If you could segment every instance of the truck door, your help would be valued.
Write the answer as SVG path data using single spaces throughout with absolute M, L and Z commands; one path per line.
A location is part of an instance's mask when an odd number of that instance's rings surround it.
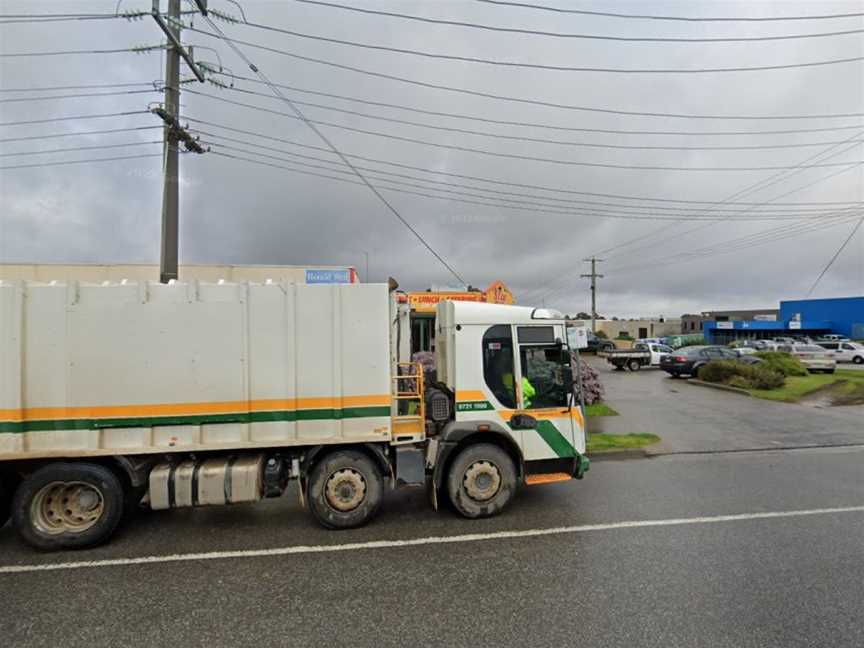
M 550 472 L 549 468 L 560 462 L 560 469 L 575 463 L 575 459 L 585 452 L 584 424 L 581 410 L 577 404 L 571 405 L 569 386 L 566 379 L 570 365 L 569 351 L 555 342 L 554 326 L 517 326 L 517 357 L 516 370 L 518 407 L 510 421 L 511 428 L 523 430 L 524 457 L 527 463 L 527 473 Z M 531 462 L 542 462 L 546 465 L 541 468 L 532 470 Z

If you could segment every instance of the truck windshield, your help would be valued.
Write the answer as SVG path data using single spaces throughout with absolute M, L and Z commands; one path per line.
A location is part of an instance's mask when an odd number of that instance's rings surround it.
M 568 389 L 565 379 L 565 368 L 570 365 L 569 354 L 559 345 L 531 346 L 521 345 L 520 350 L 520 363 L 523 380 L 523 404 L 525 408 L 532 409 L 556 407 L 566 407 L 568 403 Z

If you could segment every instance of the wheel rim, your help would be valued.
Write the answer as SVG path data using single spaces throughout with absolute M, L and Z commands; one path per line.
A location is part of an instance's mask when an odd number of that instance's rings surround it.
M 336 471 L 328 478 L 325 489 L 325 498 L 329 506 L 340 512 L 349 512 L 361 505 L 366 495 L 366 481 L 361 473 L 349 468 Z
M 463 479 L 463 486 L 465 491 L 470 498 L 476 501 L 487 501 L 491 499 L 498 493 L 501 483 L 501 477 L 498 468 L 493 463 L 483 460 L 471 464 L 465 472 Z
M 104 498 L 102 492 L 91 484 L 83 482 L 53 482 L 43 487 L 36 495 L 31 504 L 31 520 L 38 530 L 49 535 L 56 535 L 66 533 L 81 533 L 93 527 L 103 515 L 105 510 Z

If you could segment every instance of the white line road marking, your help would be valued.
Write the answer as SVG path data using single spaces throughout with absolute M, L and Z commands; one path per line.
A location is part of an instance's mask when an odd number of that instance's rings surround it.
M 395 540 L 370 541 L 332 545 L 300 545 L 262 549 L 159 555 L 74 562 L 0 566 L 0 574 L 9 574 L 163 563 L 237 559 L 290 555 L 324 553 L 460 543 L 557 535 L 619 529 L 704 524 L 767 519 L 788 518 L 844 513 L 864 513 L 864 505 L 856 506 L 802 510 L 751 513 L 702 517 L 625 521 L 609 523 L 457 535 Z

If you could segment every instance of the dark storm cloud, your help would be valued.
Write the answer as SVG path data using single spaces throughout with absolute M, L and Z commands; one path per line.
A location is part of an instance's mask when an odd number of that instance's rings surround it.
M 586 256 L 669 227 L 643 244 L 612 250 L 602 268 L 600 311 L 608 315 L 675 314 L 704 308 L 770 306 L 779 299 L 802 296 L 853 226 L 848 224 L 736 252 L 662 265 L 671 255 L 748 235 L 783 223 L 720 222 L 683 237 L 677 235 L 691 224 L 535 213 L 387 192 L 387 197 L 468 282 L 479 287 L 499 278 L 511 285 L 522 302 L 542 300 L 570 311 L 587 309 L 587 283 L 579 277 Z M 182 157 L 182 261 L 195 263 L 352 264 L 362 268 L 367 252 L 374 281 L 394 275 L 409 289 L 455 281 L 366 188 L 208 155 Z M 232 25 L 222 26 L 235 37 L 386 73 L 458 87 L 556 102 L 649 111 L 708 114 L 802 114 L 864 111 L 864 75 L 860 64 L 760 73 L 700 75 L 604 75 L 524 70 L 442 61 L 335 46 Z M 159 157 L 121 162 L 1 172 L 0 261 L 157 261 L 162 166 Z M 478 32 L 360 15 L 290 2 L 243 2 L 249 20 L 337 38 L 464 55 L 557 64 L 617 67 L 714 67 L 839 58 L 864 55 L 864 41 L 858 36 L 790 42 L 698 45 L 602 43 Z M 774 172 L 687 172 L 589 168 L 501 158 L 407 143 L 325 127 L 326 134 L 345 152 L 431 169 L 572 190 L 693 200 L 722 200 Z M 705 121 L 616 116 L 522 105 L 406 85 L 243 48 L 274 81 L 310 89 L 442 111 L 591 128 L 745 130 L 765 126 L 797 128 L 857 123 L 854 119 L 763 122 Z M 823 149 L 809 148 L 762 151 L 615 151 L 496 140 L 389 123 L 307 107 L 309 117 L 438 143 L 514 154 L 628 165 L 693 166 L 795 165 Z M 627 35 L 752 35 L 818 31 L 811 23 L 684 24 L 559 17 L 467 2 L 374 2 L 375 7 L 423 15 L 539 29 Z M 2 87 L 146 81 L 162 78 L 159 54 L 1 60 Z M 125 47 L 159 42 L 158 28 L 149 20 L 131 23 L 110 21 L 1 26 L 3 51 Z M 182 105 L 187 116 L 315 145 L 322 144 L 301 122 L 185 93 Z M 849 138 L 857 131 L 764 137 L 684 138 L 570 134 L 521 127 L 519 135 L 621 144 L 738 144 L 811 142 Z M 2 121 L 143 108 L 159 94 L 2 105 Z M 860 294 L 864 288 L 864 230 L 823 280 L 818 294 Z M 656 13 L 747 15 L 789 13 L 785 3 L 666 3 L 651 3 Z M 861 167 L 789 196 L 785 201 L 864 201 Z M 115 2 L 2 2 L 2 12 L 113 11 Z M 22 134 L 152 124 L 151 116 L 140 116 L 13 129 Z M 838 170 L 811 169 L 741 200 L 765 201 Z M 158 131 L 65 139 L 64 146 L 153 140 Z M 285 103 L 194 84 L 188 88 L 289 113 Z M 224 45 L 202 35 L 186 33 L 186 41 L 217 48 L 226 68 L 252 76 Z M 854 2 L 794 3 L 797 14 L 856 11 Z M 111 151 L 4 159 L 5 163 L 109 156 Z M 9 151 L 55 148 L 56 139 L 4 146 Z M 460 120 L 412 115 L 410 119 L 465 128 Z M 401 118 L 407 114 L 393 109 L 364 107 L 362 111 Z M 863 160 L 861 147 L 829 161 Z M 148 8 L 146 0 L 123 0 L 123 9 Z M 516 133 L 512 128 L 470 124 L 488 132 Z M 123 153 L 160 152 L 160 146 L 140 146 Z M 214 53 L 199 47 L 197 58 L 216 62 Z M 233 5 L 212 0 L 211 5 L 236 14 Z M 336 100 L 319 101 L 357 110 L 356 105 Z M 618 3 L 624 13 L 645 5 Z M 266 92 L 263 86 L 237 82 L 239 86 Z M 288 149 L 287 145 L 259 140 L 260 144 Z M 854 20 L 841 23 L 848 29 L 862 24 Z

